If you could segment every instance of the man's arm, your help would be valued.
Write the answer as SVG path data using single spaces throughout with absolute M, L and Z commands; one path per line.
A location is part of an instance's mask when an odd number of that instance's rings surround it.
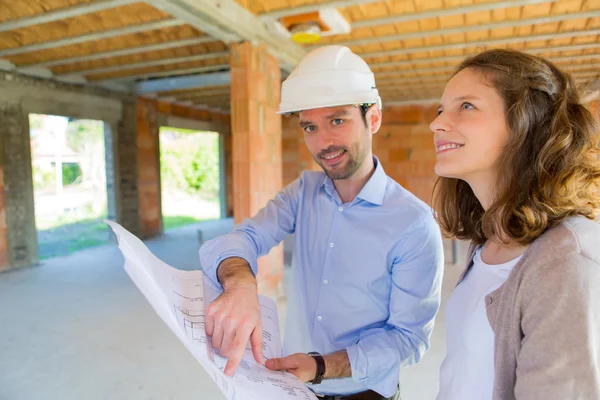
M 224 290 L 226 290 L 244 283 L 251 283 L 256 284 L 256 280 L 248 263 L 244 259 L 237 257 L 232 257 L 226 259 L 221 262 L 217 270 L 217 278 Z
M 295 229 L 297 211 L 303 183 L 302 176 L 282 190 L 262 209 L 254 217 L 246 219 L 231 232 L 206 242 L 199 251 L 201 265 L 204 271 L 215 284 L 221 285 L 217 271 L 225 260 L 229 258 L 239 258 L 244 259 L 255 277 L 258 271 L 257 260 L 260 256 L 266 255 L 270 250 L 284 239 L 286 235 L 293 233 Z
M 272 370 L 284 370 L 292 373 L 303 382 L 310 382 L 315 378 L 317 369 L 316 361 L 313 357 L 303 353 L 297 353 L 287 357 L 278 359 L 271 359 L 266 362 L 266 367 Z M 342 350 L 328 355 L 323 356 L 325 364 L 325 371 L 323 379 L 343 378 L 352 376 L 352 370 L 346 350 Z
M 338 352 L 323 356 L 326 366 L 325 370 L 324 379 L 329 379 L 349 377 L 352 376 L 352 370 L 346 349 Z
M 443 270 L 443 248 L 441 234 L 438 225 L 432 217 L 428 216 L 417 222 L 403 236 L 394 250 L 394 259 L 392 265 L 392 284 L 389 314 L 386 326 L 363 331 L 358 342 L 347 348 L 353 379 L 384 396 L 392 396 L 398 386 L 399 370 L 401 365 L 413 364 L 418 362 L 429 347 L 429 340 L 440 304 L 441 286 Z
M 257 258 L 267 253 L 288 234 L 294 231 L 301 186 L 301 178 L 284 189 L 261 210 L 255 217 L 246 220 L 232 232 L 207 242 L 200 250 L 200 258 L 204 271 L 213 282 L 222 286 L 225 291 L 207 308 L 205 318 L 206 332 L 211 338 L 213 347 L 220 349 L 222 355 L 229 358 L 224 373 L 233 376 L 243 356 L 246 344 L 250 340 L 254 357 L 258 363 L 263 363 L 262 350 L 262 327 L 260 309 L 257 294 L 257 285 L 255 277 L 257 273 Z

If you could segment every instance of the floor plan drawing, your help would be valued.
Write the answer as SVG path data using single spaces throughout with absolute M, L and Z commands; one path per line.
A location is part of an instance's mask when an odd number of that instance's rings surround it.
M 226 376 L 223 371 L 227 361 L 216 349 L 212 348 L 210 336 L 206 336 L 205 323 L 205 307 L 220 295 L 221 291 L 202 271 L 183 271 L 170 266 L 154 256 L 141 240 L 113 221 L 106 221 L 116 234 L 120 248 L 125 260 L 124 269 L 158 315 L 192 354 L 229 400 L 287 399 L 316 400 L 316 396 L 300 381 L 291 373 L 270 370 L 255 361 L 248 343 L 244 357 L 234 377 Z M 263 333 L 263 352 L 265 359 L 283 357 L 276 304 L 272 299 L 259 295 L 259 302 L 261 309 Z

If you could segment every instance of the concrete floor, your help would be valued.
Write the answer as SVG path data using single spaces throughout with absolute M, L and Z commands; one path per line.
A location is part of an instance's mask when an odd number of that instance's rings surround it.
M 37 267 L 0 274 L 0 400 L 72 400 L 225 399 L 199 365 L 157 316 L 123 270 L 123 258 L 115 244 L 82 251 L 74 255 L 49 260 Z M 400 371 L 403 400 L 429 400 L 435 398 L 439 366 L 445 354 L 445 332 L 441 312 L 434 331 L 431 349 L 420 364 Z M 171 231 L 162 237 L 148 241 L 147 245 L 160 259 L 181 270 L 198 268 L 196 225 Z M 461 267 L 447 266 L 444 282 L 444 297 L 449 296 Z M 203 224 L 208 237 L 230 228 L 231 221 Z

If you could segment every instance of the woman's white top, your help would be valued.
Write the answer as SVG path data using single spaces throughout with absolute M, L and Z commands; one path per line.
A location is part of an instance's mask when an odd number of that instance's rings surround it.
M 510 273 L 521 257 L 516 258 L 504 264 L 488 265 L 481 260 L 481 246 L 475 253 L 472 267 L 463 280 L 455 289 L 446 305 L 447 355 L 441 367 L 438 400 L 488 400 L 492 398 L 494 379 L 494 336 L 486 312 L 485 296 L 499 288 L 505 281 Z

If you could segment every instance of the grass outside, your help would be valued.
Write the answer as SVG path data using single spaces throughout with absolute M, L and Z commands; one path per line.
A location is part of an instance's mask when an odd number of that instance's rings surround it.
M 47 229 L 38 231 L 39 254 L 40 260 L 68 255 L 84 249 L 106 244 L 109 242 L 109 234 L 108 225 L 103 222 L 104 217 L 82 220 L 77 222 L 60 225 Z M 171 215 L 163 217 L 163 229 L 165 231 L 200 222 L 206 220 L 191 216 L 175 216 Z
M 105 217 L 91 218 L 75 222 L 62 224 L 38 231 L 39 258 L 42 260 L 54 257 L 65 256 L 86 248 L 94 247 L 100 245 L 108 243 L 108 226 L 103 221 Z
M 207 219 L 200 219 L 196 217 L 190 216 L 164 216 L 163 219 L 163 230 L 165 231 L 196 223 L 206 220 Z

